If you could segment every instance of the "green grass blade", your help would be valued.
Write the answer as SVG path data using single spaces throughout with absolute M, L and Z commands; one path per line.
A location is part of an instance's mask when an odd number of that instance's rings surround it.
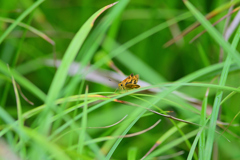
M 216 95 L 213 107 L 212 115 L 210 120 L 209 131 L 207 137 L 206 147 L 205 154 L 205 159 L 211 159 L 212 149 L 213 148 L 214 136 L 216 128 L 216 126 L 218 115 L 220 109 L 223 92 L 224 91 L 218 91 Z M 221 75 L 219 85 L 225 85 L 231 62 L 232 56 L 230 53 L 227 58 Z M 234 38 L 232 45 L 232 48 L 236 48 L 237 45 L 239 41 L 240 28 L 239 26 L 237 33 Z
M 19 126 L 11 116 L 0 106 L 0 118 L 8 124 L 9 126 L 4 129 L 0 131 L 0 137 L 4 135 L 9 129 L 13 129 L 18 135 L 22 137 L 24 141 L 27 141 L 27 137 L 26 135 L 20 127 L 19 129 Z
M 57 71 L 55 76 L 54 77 L 52 84 L 49 90 L 48 96 L 46 100 L 47 105 L 48 104 L 51 104 L 58 96 L 61 89 L 67 77 L 68 71 L 68 70 L 70 66 L 77 54 L 82 45 L 88 34 L 92 28 L 92 24 L 99 15 L 101 13 L 105 10 L 105 7 L 95 13 L 87 20 L 76 34 L 70 44 L 65 53 L 62 61 L 60 66 Z
M 131 160 L 136 160 L 137 152 L 137 148 L 134 147 L 133 149 L 133 147 L 129 149 L 128 152 L 128 158 L 126 159 Z
M 191 160 L 193 156 L 195 149 L 197 145 L 198 141 L 202 135 L 202 133 L 204 130 L 207 123 L 209 119 L 207 120 L 206 120 L 204 125 L 202 125 L 200 129 L 195 138 L 189 153 L 188 156 L 187 160 Z M 199 154 L 201 154 L 200 152 Z
M 16 98 L 17 109 L 18 119 L 19 126 L 20 128 L 23 127 L 23 123 L 25 122 L 23 122 L 22 113 L 22 108 L 19 95 L 16 83 L 12 75 L 12 81 L 15 94 Z
M 54 107 L 54 101 L 57 99 L 67 77 L 69 68 L 86 38 L 88 34 L 92 28 L 95 21 L 98 16 L 104 11 L 108 8 L 112 6 L 113 5 L 109 5 L 109 6 L 103 8 L 99 10 L 90 17 L 83 25 L 76 34 L 69 45 L 65 53 L 60 66 L 57 71 L 54 77 L 48 93 L 48 95 L 45 102 L 46 102 L 46 109 L 42 114 L 42 118 L 41 117 L 38 119 L 42 119 L 43 117 L 50 117 L 51 112 L 49 112 L 49 108 Z M 46 121 L 50 120 L 48 118 L 44 118 L 45 119 L 45 123 L 41 123 L 42 129 L 40 130 L 48 130 L 48 127 L 44 127 L 49 123 Z M 50 115 L 48 116 L 45 115 Z
M 192 13 L 208 32 L 215 40 L 215 41 L 219 43 L 227 53 L 229 53 L 224 66 L 220 79 L 219 85 L 220 85 L 224 86 L 226 82 L 231 62 L 231 58 L 234 57 L 234 60 L 238 63 L 236 64 L 240 65 L 240 59 L 239 54 L 235 49 L 237 44 L 239 40 L 239 36 L 235 36 L 234 38 L 232 48 L 229 43 L 224 40 L 222 35 L 215 29 L 212 26 L 198 10 L 188 1 L 184 1 L 185 4 Z M 204 159 L 209 160 L 211 159 L 212 149 L 213 148 L 214 136 L 216 128 L 216 124 L 222 98 L 223 92 L 224 91 L 218 91 L 215 98 L 213 108 L 212 115 L 210 120 L 209 131 L 208 130 L 206 145 Z M 236 35 L 239 35 L 239 29 Z
M 24 127 L 26 128 L 24 128 L 25 132 L 29 135 L 27 136 L 31 137 L 40 147 L 49 152 L 55 157 L 57 158 L 55 159 L 62 160 L 70 160 L 70 156 L 69 158 L 65 153 L 64 150 L 63 150 L 58 146 L 55 144 L 48 141 L 46 137 L 44 137 L 37 132 L 29 128 Z
M 126 50 L 126 51 L 121 53 L 120 55 L 116 57 L 119 61 L 132 71 L 135 73 L 139 73 L 144 75 L 140 77 L 144 79 L 145 79 L 151 83 L 155 84 L 158 83 L 166 81 L 165 78 L 164 78 L 161 76 L 153 69 L 148 65 L 146 64 L 133 54 L 130 51 Z M 114 41 L 110 38 L 106 38 L 105 42 L 103 44 L 104 49 L 105 49 L 108 51 L 112 50 L 110 49 L 113 48 L 118 48 L 121 46 L 116 42 Z M 131 65 L 133 64 L 128 62 L 134 62 L 134 65 Z M 109 45 L 110 44 L 112 45 Z
M 162 23 L 143 33 L 135 37 L 122 45 L 115 49 L 110 52 L 107 58 L 104 58 L 100 61 L 95 64 L 95 66 L 91 67 L 94 69 L 100 66 L 106 62 L 107 62 L 109 58 L 111 58 L 115 57 L 119 55 L 123 52 L 127 50 L 129 48 L 145 39 L 154 34 L 168 27 L 171 25 L 176 23 L 176 21 L 180 21 L 185 19 L 189 17 L 189 13 L 184 13 L 173 19 L 169 20 L 166 22 Z M 108 49 L 110 49 L 109 46 Z
M 141 117 L 141 116 L 147 111 L 141 108 L 138 108 L 133 115 L 129 115 L 129 120 L 124 123 L 130 123 L 125 126 L 125 125 L 118 129 L 118 132 L 121 132 L 122 130 L 121 136 L 123 136 L 127 134 L 128 132 L 132 127 Z M 109 160 L 123 138 L 118 138 L 109 151 L 106 157 L 106 160 Z M 156 101 L 152 103 L 155 103 L 159 100 L 154 100 Z
M 156 150 L 150 154 L 149 154 L 148 158 L 150 159 L 157 156 L 166 151 L 181 143 L 185 141 L 185 138 L 189 139 L 190 138 L 197 134 L 198 132 L 198 130 L 193 130 L 195 131 L 190 132 L 185 135 L 185 137 L 183 137 L 176 139 L 175 140 L 168 143 Z
M 156 33 L 168 27 L 171 25 L 176 23 L 176 21 L 180 21 L 186 19 L 190 17 L 190 15 L 189 13 L 185 13 L 178 16 L 173 19 L 169 20 L 166 22 L 160 24 L 132 39 L 120 46 L 110 52 L 109 55 L 106 56 L 97 62 L 90 68 L 86 74 L 98 68 L 102 65 L 106 63 L 109 59 L 119 55 L 120 54 L 125 51 L 129 48 L 143 40 Z M 80 81 L 80 80 L 85 77 L 83 76 L 79 77 L 76 77 L 74 81 L 71 83 L 76 83 L 76 81 Z M 91 48 L 89 52 L 86 52 L 90 55 L 94 53 L 92 53 L 94 48 L 94 46 L 93 45 L 93 50 L 91 46 Z M 160 78 L 156 76 L 155 84 L 157 79 L 158 80 L 162 78 Z M 107 47 L 107 50 L 111 49 L 113 47 L 111 46 L 112 47 Z M 144 75 L 144 77 L 147 77 L 147 75 Z M 145 74 L 144 71 L 143 74 Z M 155 72 L 150 72 L 153 73 Z M 92 52 L 90 52 L 91 50 Z M 106 49 L 106 46 L 105 47 Z
M 52 39 L 45 34 L 39 30 L 25 23 L 20 22 L 16 24 L 28 30 L 42 38 L 51 44 L 54 45 L 55 43 Z M 14 23 L 15 21 L 15 20 L 8 18 L 0 17 L 0 21 L 11 23 Z
M 88 87 L 87 85 L 85 92 L 85 104 L 83 108 L 83 112 L 82 121 L 81 129 L 79 137 L 78 147 L 77 149 L 80 154 L 84 153 L 83 152 L 84 143 L 85 139 L 85 135 L 87 124 L 87 114 L 88 102 L 87 104 L 88 96 Z
M 37 1 L 30 7 L 19 16 L 14 23 L 13 22 L 10 26 L 3 34 L 0 38 L 0 45 L 3 41 L 16 26 L 29 14 L 43 2 L 46 0 L 39 0 Z
M 200 54 L 200 56 L 202 60 L 204 67 L 210 66 L 211 64 L 208 58 L 207 59 L 207 54 L 204 50 L 202 45 L 200 43 L 197 45 L 198 49 L 198 50 Z
M 102 42 L 105 36 L 105 34 L 111 23 L 124 9 L 127 5 L 129 1 L 130 0 L 122 0 L 113 8 L 105 20 L 97 26 L 96 27 L 86 40 L 80 51 L 77 58 L 75 59 L 80 61 L 82 66 L 84 67 L 84 66 L 88 65 L 89 61 L 91 61 L 92 57 L 99 47 L 99 46 Z M 83 79 L 84 79 L 86 75 L 80 74 L 82 75 L 75 75 L 71 81 L 71 85 L 67 86 L 66 91 L 67 93 L 71 93 L 75 88 L 78 83 L 79 82 Z
M 170 137 L 180 129 L 187 125 L 187 123 L 183 123 L 181 122 L 177 124 L 176 123 L 177 127 L 175 126 L 171 128 L 166 132 L 162 135 L 161 136 L 155 143 L 154 146 L 158 146 L 162 144 L 169 138 L 172 138 Z M 148 155 L 144 155 L 145 158 L 149 158 Z M 183 136 L 185 137 L 185 141 L 187 140 L 186 137 L 187 136 Z
M 46 99 L 46 94 L 38 88 L 28 80 L 24 77 L 19 74 L 19 73 L 15 71 L 10 69 L 12 74 L 14 78 L 20 86 L 22 86 L 28 90 L 39 98 L 43 101 Z M 4 73 L 5 74 L 10 76 L 9 73 L 7 66 L 4 62 L 0 60 L 0 71 Z
M 206 113 L 207 107 L 208 97 L 209 89 L 207 89 L 204 99 L 202 103 L 201 119 L 200 124 L 202 127 L 206 122 Z M 199 159 L 203 159 L 204 155 L 205 144 L 206 138 L 205 140 L 206 134 L 205 130 L 203 130 L 200 137 L 199 144 Z
M 185 0 L 184 1 L 185 4 L 195 17 L 202 25 L 212 37 L 227 53 L 231 54 L 234 59 L 236 63 L 236 64 L 240 66 L 240 59 L 239 52 L 237 51 L 233 48 L 231 46 L 228 42 L 224 40 L 223 36 L 213 27 L 209 21 L 207 21 L 205 17 L 192 5 L 189 1 Z

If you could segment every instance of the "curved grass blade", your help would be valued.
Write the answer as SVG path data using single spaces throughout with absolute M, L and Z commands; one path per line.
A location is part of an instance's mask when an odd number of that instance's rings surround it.
M 38 88 L 24 77 L 19 74 L 19 73 L 14 70 L 12 70 L 10 69 L 12 74 L 14 78 L 17 82 L 19 84 L 34 94 L 43 101 L 46 99 L 46 94 Z M 10 76 L 9 73 L 8 69 L 6 65 L 3 61 L 0 60 L 0 71 L 4 73 L 5 74 Z
M 129 1 L 130 0 L 123 0 L 118 3 L 118 5 L 113 9 L 112 9 L 107 18 L 94 29 L 92 33 L 88 38 L 82 47 L 77 57 L 76 58 L 77 61 L 81 61 L 82 68 L 83 67 L 85 67 L 89 62 L 99 47 L 99 46 L 102 42 L 105 36 L 105 34 L 110 25 L 114 20 L 124 9 L 127 5 Z M 84 71 L 85 74 L 74 76 L 71 82 L 72 85 L 67 86 L 66 89 L 66 93 L 71 93 L 74 89 L 80 80 L 85 79 L 87 73 L 90 73 Z
M 232 47 L 231 46 L 228 42 L 226 42 L 221 34 L 212 26 L 210 22 L 206 20 L 204 16 L 192 5 L 189 1 L 185 0 L 184 1 L 185 4 L 195 17 L 202 25 L 208 32 L 212 37 L 225 51 L 227 53 L 231 54 L 234 59 L 236 64 L 239 66 L 240 66 L 240 59 L 239 52 Z
M 177 132 L 177 130 L 182 128 L 188 124 L 184 123 L 181 122 L 177 124 L 178 128 L 175 126 L 170 129 L 164 134 L 160 137 L 152 147 L 141 159 L 142 159 L 146 158 L 149 154 L 153 152 L 153 150 L 154 150 L 161 144 L 169 138 L 170 138 L 170 136 Z
M 48 93 L 48 95 L 45 102 L 46 102 L 46 106 L 47 106 L 45 110 L 42 114 L 39 119 L 44 119 L 46 123 L 41 123 L 41 125 L 40 129 L 44 131 L 48 130 L 48 127 L 45 127 L 48 122 L 48 121 L 51 116 L 50 108 L 55 107 L 54 102 L 57 98 L 58 97 L 60 92 L 67 77 L 68 71 L 70 66 L 73 61 L 91 29 L 96 19 L 102 12 L 116 4 L 117 3 L 113 3 L 99 10 L 90 17 L 83 25 L 76 34 L 70 44 L 65 53 L 61 64 L 56 73 L 54 77 Z M 44 117 L 49 117 L 47 118 L 42 118 Z
M 46 41 L 52 45 L 55 45 L 55 42 L 49 37 L 45 34 L 39 30 L 38 30 L 35 28 L 27 24 L 21 22 L 16 25 L 18 25 L 28 30 L 42 38 Z M 9 23 L 14 23 L 15 21 L 15 20 L 8 18 L 0 17 L 0 21 L 1 21 Z
M 55 144 L 48 141 L 47 138 L 41 135 L 37 132 L 36 131 L 26 127 L 25 126 L 24 130 L 27 134 L 30 137 L 40 146 L 44 149 L 49 152 L 55 157 L 57 158 L 55 159 L 64 160 L 70 160 L 70 156 L 69 158 L 65 153 L 60 147 Z
M 164 47 L 168 47 L 175 43 L 175 42 L 183 37 L 199 26 L 200 26 L 200 23 L 198 22 L 196 22 L 184 30 L 181 34 L 175 37 L 164 44 Z M 232 6 L 240 2 L 239 0 L 234 0 L 236 1 L 232 1 L 225 4 L 217 8 L 205 16 L 207 18 L 205 19 L 210 19 L 220 13 L 226 9 L 227 9 Z
M 223 49 L 228 53 L 228 56 L 224 65 L 220 79 L 219 84 L 220 86 L 224 86 L 226 81 L 230 66 L 231 62 L 231 60 L 233 57 L 236 63 L 236 64 L 240 66 L 240 60 L 239 53 L 235 50 L 237 43 L 238 45 L 240 30 L 240 26 L 238 29 L 237 33 L 234 38 L 232 46 L 227 42 L 226 42 L 220 34 L 220 33 L 215 30 L 211 25 L 197 9 L 188 1 L 184 1 L 185 4 L 193 14 L 208 32 Z M 223 91 L 218 91 L 215 98 L 213 108 L 212 116 L 211 116 L 209 129 L 207 137 L 205 152 L 204 159 L 208 160 L 211 159 L 212 149 L 213 148 L 214 136 L 216 128 L 217 119 L 220 107 L 221 99 L 222 99 Z
M 3 41 L 16 26 L 29 14 L 43 2 L 45 1 L 43 0 L 39 0 L 37 1 L 30 7 L 19 16 L 14 23 L 11 24 L 9 28 L 8 26 L 8 28 L 3 34 L 0 38 L 0 45 Z
M 154 157 L 158 156 L 162 153 L 168 150 L 181 143 L 185 141 L 186 137 L 188 139 L 192 137 L 198 133 L 198 129 L 196 130 L 195 130 L 186 134 L 185 137 L 183 137 L 176 139 L 172 141 L 167 144 L 166 144 L 160 148 L 150 154 L 149 155 L 147 158 L 150 159 Z

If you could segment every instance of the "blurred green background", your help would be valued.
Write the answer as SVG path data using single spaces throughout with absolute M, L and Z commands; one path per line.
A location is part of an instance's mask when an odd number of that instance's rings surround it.
M 47 130 L 47 134 L 38 130 L 41 123 L 41 118 L 50 116 L 50 115 L 33 110 L 46 103 L 49 89 L 57 69 L 52 66 L 46 65 L 46 60 L 62 59 L 73 38 L 82 25 L 98 10 L 115 1 L 71 0 L 46 0 L 29 13 L 21 22 L 27 25 L 27 29 L 19 24 L 0 42 L 0 87 L 1 107 L 15 122 L 19 117 L 15 94 L 11 78 L 11 72 L 7 70 L 7 65 L 39 89 L 47 96 L 43 100 L 22 84 L 26 82 L 19 80 L 16 74 L 12 74 L 17 83 L 21 82 L 19 91 L 35 104 L 32 106 L 20 95 L 22 114 L 32 111 L 36 114 L 24 120 L 24 126 L 29 127 L 32 133 L 39 132 L 36 138 L 26 131 L 27 135 L 36 141 L 21 141 L 21 135 L 13 129 L 7 129 L 13 121 L 7 121 L 2 111 L 0 124 L 1 136 L 13 153 L 12 154 L 23 159 L 30 159 L 37 155 L 37 159 L 55 159 L 62 152 L 72 159 L 109 159 L 131 159 L 141 159 L 163 135 L 168 136 L 166 140 L 157 147 L 157 152 L 148 158 L 165 159 L 187 159 L 194 137 L 190 137 L 188 143 L 183 136 L 199 128 L 198 126 L 185 123 L 185 127 L 177 130 L 175 124 L 167 118 L 147 111 L 132 127 L 128 122 L 126 126 L 132 128 L 127 134 L 139 132 L 153 125 L 160 118 L 160 124 L 145 133 L 128 138 L 124 138 L 111 155 L 109 149 L 114 146 L 111 140 L 103 140 L 99 142 L 91 142 L 95 145 L 85 144 L 83 150 L 76 150 L 73 145 L 79 145 L 80 126 L 84 124 L 81 119 L 71 121 L 72 126 L 53 135 L 58 128 L 78 115 L 85 112 L 80 108 L 68 113 L 66 117 L 58 117 Z M 201 26 L 193 30 L 171 46 L 165 47 L 164 44 L 181 33 L 197 21 L 182 1 L 157 1 L 135 0 L 129 1 L 123 0 L 100 15 L 96 20 L 91 30 L 74 61 L 91 66 L 102 61 L 103 57 L 109 58 L 96 68 L 116 72 L 109 64 L 113 62 L 117 68 L 127 76 L 132 73 L 139 74 L 141 80 L 147 82 L 151 85 L 171 83 L 192 74 L 197 73 L 198 70 L 210 67 L 225 60 L 227 55 L 210 35 L 206 33 L 192 43 L 189 43 L 193 37 L 205 29 Z M 234 119 L 235 126 L 230 126 L 224 137 L 215 132 L 214 154 L 213 159 L 240 159 L 239 122 L 240 118 L 236 116 L 240 109 L 239 94 L 235 94 L 222 104 L 219 114 L 219 121 L 229 123 Z M 157 107 L 169 112 L 168 114 L 178 118 L 196 123 L 200 123 L 201 113 L 196 107 L 201 107 L 207 87 L 189 86 L 180 87 L 176 90 L 185 96 L 177 96 L 171 93 L 161 101 L 156 103 Z M 106 126 L 115 123 L 128 114 L 135 114 L 139 108 L 133 106 L 110 101 L 87 115 L 87 127 Z M 58 94 L 57 98 L 65 98 L 80 94 L 84 96 L 86 85 L 90 86 L 88 94 L 96 95 L 113 96 L 116 88 L 109 85 L 100 84 L 100 80 L 93 76 L 99 84 L 87 79 L 83 75 L 75 84 L 72 76 L 67 76 L 63 86 Z M 19 0 L 2 1 L 0 3 L 0 34 L 2 38 L 10 26 L 21 14 L 32 6 L 35 1 L 27 0 Z M 220 6 L 227 6 L 228 1 L 189 1 L 205 16 Z M 119 129 L 117 125 L 111 128 L 91 129 L 86 129 L 86 141 L 112 135 Z M 128 101 L 141 106 L 144 102 L 138 98 L 144 99 L 147 104 L 143 104 L 146 108 L 149 104 L 154 104 L 150 98 L 157 93 L 145 92 L 132 96 L 125 91 L 126 96 L 119 99 Z M 221 68 L 202 76 L 194 78 L 193 82 L 201 83 L 218 84 Z M 239 87 L 239 67 L 233 64 L 228 74 L 226 85 L 235 88 Z M 84 103 L 84 98 L 71 102 L 66 101 L 59 105 L 63 109 L 55 108 L 51 116 L 60 115 L 75 105 Z M 216 25 L 216 30 L 223 35 L 237 14 L 233 14 Z M 126 44 L 136 39 L 135 43 L 116 56 L 111 57 L 111 51 Z M 228 13 L 230 6 L 225 9 L 221 9 L 208 21 L 212 23 L 218 20 Z M 211 110 L 217 88 L 211 88 L 208 97 L 208 110 Z M 93 107 L 106 100 L 98 96 L 93 103 L 88 98 L 88 107 Z M 40 37 L 40 35 L 50 37 L 56 45 L 51 44 L 49 40 Z M 155 32 L 153 28 L 160 25 L 167 26 Z M 140 36 L 149 31 L 154 32 L 141 39 Z M 28 31 L 31 26 L 42 33 Z M 197 147 L 194 159 L 200 159 Z M 183 141 L 171 146 L 171 142 L 177 142 L 178 137 Z M 236 31 L 234 29 L 229 41 L 231 43 Z M 229 95 L 231 91 L 224 91 L 223 98 Z M 172 127 L 176 129 L 172 134 L 168 133 Z M 46 143 L 41 143 L 40 138 L 47 139 Z M 64 135 L 60 139 L 53 141 L 59 135 Z M 53 151 L 48 149 L 48 143 L 51 143 L 50 148 L 54 148 Z M 219 127 L 217 128 L 220 133 L 224 130 Z M 102 152 L 102 157 L 95 153 Z M 37 146 L 42 149 L 38 153 Z M 107 80 L 115 79 L 110 76 Z M 68 133 L 69 130 L 78 132 Z M 54 135 L 52 140 L 47 138 Z M 110 37 L 112 42 L 106 40 Z M 219 59 L 223 54 L 223 60 Z M 193 101 L 188 100 L 189 96 Z M 118 131 L 118 135 L 123 133 Z

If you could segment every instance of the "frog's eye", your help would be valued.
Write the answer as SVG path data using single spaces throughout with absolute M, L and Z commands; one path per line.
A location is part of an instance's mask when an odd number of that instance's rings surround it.
M 122 87 L 122 84 L 121 85 Z

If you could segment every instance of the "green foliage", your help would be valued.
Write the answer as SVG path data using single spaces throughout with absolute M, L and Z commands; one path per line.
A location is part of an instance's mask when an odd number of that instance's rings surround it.
M 122 0 L 117 3 L 110 1 L 79 1 L 75 0 L 67 1 L 21 0 L 23 1 L 1 1 L 0 14 L 0 148 L 10 151 L 8 155 L 0 151 L 0 159 L 10 159 L 15 156 L 24 159 L 144 159 L 162 158 L 171 159 L 239 159 L 239 116 L 240 105 L 239 98 L 240 94 L 239 77 L 240 60 L 238 43 L 239 43 L 240 28 L 232 30 L 229 41 L 224 38 L 226 31 L 235 18 L 240 18 L 236 14 L 240 0 L 228 2 L 190 1 L 136 1 Z M 140 88 L 131 90 L 114 92 L 119 82 L 126 77 L 119 78 L 117 73 L 128 75 L 132 73 L 139 74 L 140 78 L 139 82 Z M 227 14 L 233 4 L 236 9 L 234 13 L 214 26 L 212 24 Z M 169 40 L 182 33 L 188 33 L 169 46 Z M 190 40 L 204 29 L 207 32 L 189 45 Z

